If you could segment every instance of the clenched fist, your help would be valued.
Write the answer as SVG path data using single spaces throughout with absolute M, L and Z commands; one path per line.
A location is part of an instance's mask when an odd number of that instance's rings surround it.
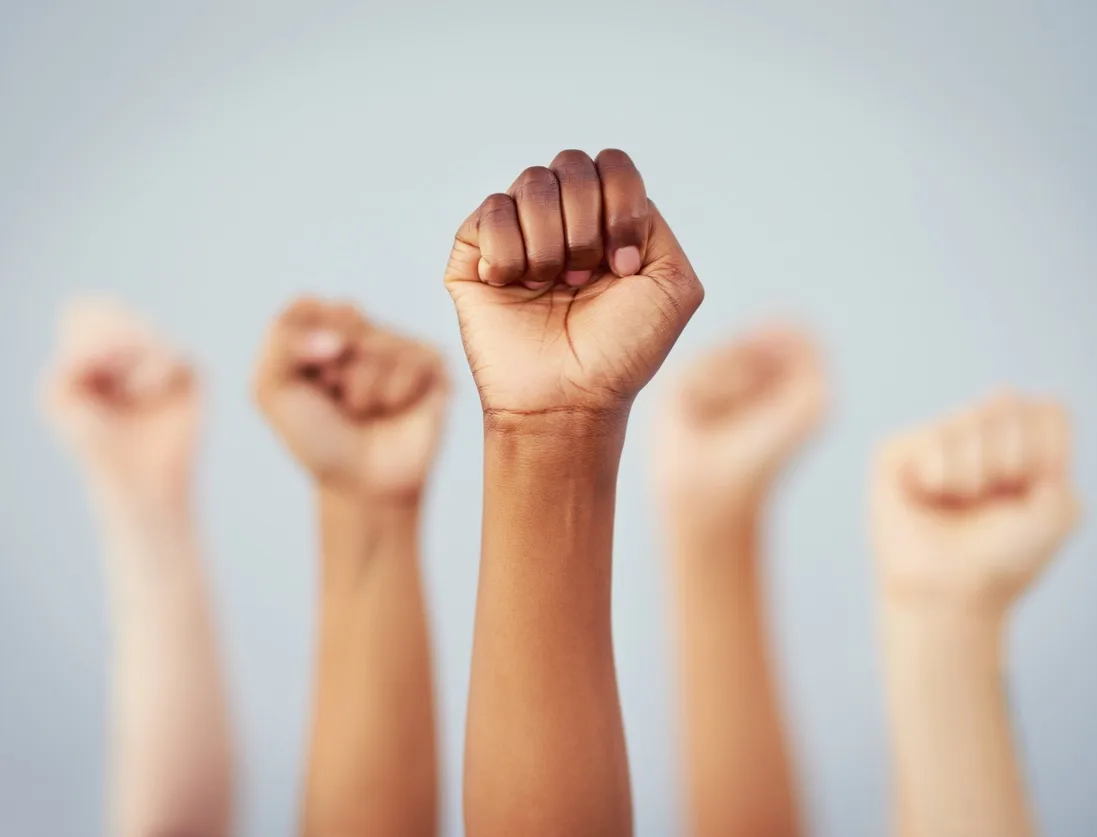
M 787 328 L 766 328 L 711 353 L 691 366 L 663 406 L 656 447 L 658 484 L 671 502 L 688 509 L 691 515 L 706 514 L 717 521 L 738 510 L 753 512 L 777 474 L 818 425 L 825 410 L 825 382 L 818 353 L 808 336 Z
M 198 425 L 199 399 L 194 375 L 189 365 L 141 319 L 119 307 L 109 303 L 86 302 L 72 306 L 62 318 L 54 363 L 45 381 L 44 398 L 47 415 L 99 483 L 140 496 L 165 498 L 165 491 L 174 496 L 185 488 L 190 476 Z
M 277 319 L 269 333 L 258 370 L 255 387 L 257 401 L 291 452 L 320 483 L 379 499 L 396 499 L 417 496 L 423 487 L 440 436 L 448 390 L 442 361 L 434 349 L 370 324 L 354 307 L 304 299 L 295 302 Z
M 878 458 L 873 496 L 875 537 L 885 589 L 896 595 L 956 600 L 966 604 L 1005 607 L 1030 583 L 1072 530 L 1079 516 L 1079 505 L 1069 478 L 1070 440 L 1065 410 L 1053 403 L 1020 397 L 999 397 L 943 422 L 916 431 L 887 444 Z
M 561 412 L 608 412 L 624 408 L 656 372 L 703 297 L 703 289 L 669 227 L 647 196 L 641 175 L 624 152 L 607 149 L 594 160 L 581 151 L 562 151 L 548 167 L 527 168 L 505 194 L 491 194 L 458 231 L 444 279 L 456 305 L 464 344 L 486 414 L 502 418 Z

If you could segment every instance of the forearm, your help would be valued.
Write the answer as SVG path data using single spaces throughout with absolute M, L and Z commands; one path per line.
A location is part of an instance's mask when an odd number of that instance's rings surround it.
M 684 746 L 688 833 L 697 837 L 748 834 L 758 837 L 785 837 L 799 833 L 792 776 L 767 641 L 759 550 L 760 514 L 756 509 L 730 515 L 716 526 L 694 520 L 687 509 L 672 513 L 669 526 L 676 579 L 681 700 L 684 719 Z
M 437 778 L 432 681 L 427 622 L 420 578 L 418 548 L 419 504 L 382 507 L 328 492 L 320 497 L 320 523 L 323 554 L 319 654 L 312 743 L 307 780 L 304 833 L 310 837 L 354 837 L 372 835 L 434 835 L 437 815 Z
M 614 667 L 611 626 L 612 541 L 616 479 L 624 429 L 624 419 L 562 438 L 553 435 L 521 436 L 490 428 L 486 434 L 483 539 L 467 729 L 465 792 L 466 820 L 469 837 L 561 835 L 609 837 L 631 833 L 631 803 L 626 751 Z
M 125 837 L 151 837 L 168 832 L 220 837 L 230 832 L 232 786 L 229 723 L 210 605 L 204 581 L 196 528 L 185 503 L 162 503 L 104 493 L 98 497 L 107 550 L 115 653 L 113 677 L 112 815 L 114 832 Z
M 898 830 L 902 837 L 966 837 L 973 834 L 993 834 L 997 837 L 1030 837 L 1037 832 L 1026 804 L 1024 782 L 1013 746 L 1003 672 L 1003 627 L 1001 619 L 959 609 L 908 603 L 885 603 L 883 620 L 895 767 Z

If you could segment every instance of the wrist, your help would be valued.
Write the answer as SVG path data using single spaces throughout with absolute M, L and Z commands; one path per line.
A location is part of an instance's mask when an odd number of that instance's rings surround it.
M 374 575 L 370 570 L 380 561 L 413 562 L 418 560 L 419 503 L 402 500 L 398 502 L 379 501 L 376 497 L 357 492 L 321 488 L 317 496 L 322 558 L 322 593 L 325 599 L 339 600 L 348 595 L 355 596 L 368 587 L 367 580 Z
M 121 528 L 129 530 L 134 529 L 147 532 L 177 533 L 191 530 L 194 522 L 194 510 L 190 487 L 185 479 L 139 489 L 127 483 L 94 473 L 89 479 L 89 492 L 94 506 L 102 522 L 113 529 Z
M 587 485 L 612 491 L 615 487 L 627 424 L 627 414 L 595 414 L 580 412 L 527 415 L 518 420 L 512 416 L 503 421 L 485 414 L 484 460 L 486 470 L 495 474 L 485 478 L 493 484 L 529 482 L 540 490 L 556 492 L 569 486 Z
M 1006 624 L 1005 611 L 968 606 L 953 602 L 884 599 L 882 617 L 888 643 L 905 658 L 911 654 L 944 663 L 952 659 L 983 659 L 996 666 L 1001 663 Z
M 381 495 L 328 485 L 319 485 L 317 492 L 317 500 L 322 527 L 336 526 L 341 530 L 352 529 L 366 529 L 380 531 L 414 530 L 418 527 L 421 505 L 420 494 Z
M 744 532 L 756 532 L 765 516 L 765 493 L 744 488 L 740 490 L 722 490 L 706 488 L 703 482 L 698 482 L 688 488 L 662 487 L 662 512 L 673 530 L 701 535 L 724 536 L 736 536 Z
M 1009 611 L 1014 597 L 994 587 L 971 579 L 929 576 L 925 577 L 921 574 L 890 573 L 885 571 L 879 582 L 880 599 L 887 610 L 914 619 L 948 621 L 977 621 L 985 623 L 1003 623 Z
M 615 439 L 623 436 L 627 425 L 631 404 L 621 404 L 608 408 L 592 408 L 578 407 L 549 409 L 536 411 L 520 411 L 485 407 L 483 414 L 485 437 L 511 437 L 528 440 L 539 440 L 545 443 L 557 442 L 566 445 L 576 439 Z

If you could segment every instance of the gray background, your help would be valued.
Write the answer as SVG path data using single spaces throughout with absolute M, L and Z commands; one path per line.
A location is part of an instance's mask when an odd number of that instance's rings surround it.
M 0 366 L 5 385 L 0 420 L 0 834 L 25 837 L 98 834 L 105 744 L 106 614 L 95 536 L 75 472 L 41 425 L 31 400 L 59 306 L 75 291 L 112 291 L 150 313 L 199 358 L 211 397 L 202 481 L 203 510 L 243 758 L 241 835 L 290 835 L 298 806 L 315 603 L 314 531 L 307 486 L 249 404 L 246 379 L 266 320 L 298 291 L 352 297 L 378 318 L 434 339 L 449 353 L 458 383 L 449 435 L 432 493 L 425 546 L 440 691 L 447 835 L 460 834 L 459 778 L 477 563 L 481 447 L 477 403 L 440 276 L 454 229 L 481 198 L 566 147 L 623 147 L 633 155 L 709 292 L 670 365 L 772 311 L 797 315 L 817 329 L 828 350 L 837 402 L 827 430 L 784 486 L 774 512 L 771 556 L 777 637 L 814 834 L 880 835 L 887 820 L 886 752 L 863 505 L 866 459 L 880 436 L 1007 382 L 1063 395 L 1077 414 L 1079 479 L 1087 497 L 1096 490 L 1097 354 L 1097 60 L 1092 55 L 1097 9 L 1093 2 L 984 2 L 736 4 L 573 3 L 264 3 L 8 3 L 0 11 Z M 1084 835 L 1097 819 L 1097 566 L 1093 528 L 1085 528 L 1018 612 L 1013 637 L 1012 692 L 1035 799 L 1049 835 Z M 638 402 L 621 476 L 614 619 L 639 835 L 673 835 L 672 714 L 661 568 L 644 481 L 651 392 Z

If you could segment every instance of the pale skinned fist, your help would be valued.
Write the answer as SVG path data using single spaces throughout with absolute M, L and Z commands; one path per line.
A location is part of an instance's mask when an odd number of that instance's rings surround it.
M 199 394 L 193 370 L 180 354 L 140 318 L 113 303 L 89 301 L 71 305 L 61 319 L 54 359 L 43 385 L 43 404 L 48 418 L 84 465 L 90 477 L 101 486 L 148 498 L 171 498 L 183 491 L 190 480 L 198 432 Z
M 664 401 L 657 424 L 656 451 L 656 482 L 666 499 L 683 513 L 716 521 L 756 511 L 774 479 L 820 424 L 826 407 L 825 379 L 818 351 L 808 334 L 787 327 L 773 326 L 760 329 L 702 357 L 684 372 Z
M 1071 439 L 1065 409 L 1053 402 L 1004 394 L 987 401 L 956 416 L 912 432 L 887 443 L 878 457 L 873 491 L 874 533 L 885 589 L 898 598 L 958 603 L 968 607 L 1004 608 L 1034 580 L 1075 526 L 1081 510 L 1070 479 Z
M 639 172 L 624 152 L 606 149 L 593 160 L 582 151 L 562 151 L 549 165 L 525 170 L 506 193 L 491 194 L 458 230 L 444 279 L 459 317 L 463 342 L 486 416 L 518 417 L 536 414 L 626 411 L 635 395 L 655 374 L 703 297 L 703 290 L 678 242 L 647 194 Z
M 344 490 L 375 500 L 416 498 L 423 488 L 437 448 L 445 414 L 448 389 L 441 356 L 426 345 L 372 324 L 353 306 L 305 298 L 293 303 L 273 324 L 266 339 L 255 382 L 256 401 L 295 458 L 325 487 Z

